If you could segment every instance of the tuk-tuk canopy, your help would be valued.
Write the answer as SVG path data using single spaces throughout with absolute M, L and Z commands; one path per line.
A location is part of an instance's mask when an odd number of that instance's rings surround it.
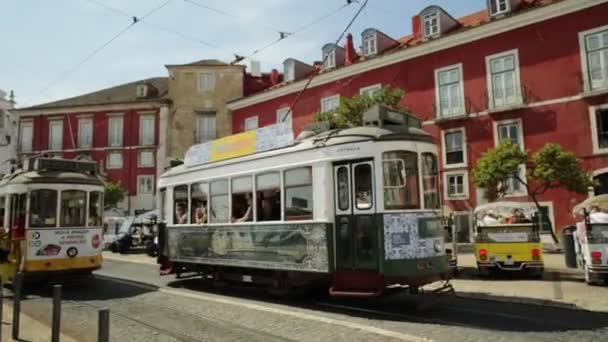
M 608 209 L 608 193 L 603 195 L 594 196 L 589 198 L 577 205 L 573 209 L 574 214 L 584 215 L 583 209 L 589 211 L 592 206 L 597 206 L 601 209 Z
M 126 216 L 123 211 L 117 208 L 108 208 L 104 210 L 104 223 L 107 224 L 119 224 L 123 222 L 125 220 Z
M 529 218 L 533 216 L 538 210 L 535 204 L 531 202 L 529 202 L 499 201 L 501 202 L 494 202 L 482 205 L 476 207 L 474 212 L 476 217 L 480 218 L 484 217 L 487 213 L 492 213 L 497 216 L 500 217 L 500 216 L 507 217 L 511 215 L 514 209 L 520 209 L 525 216 Z
M 136 224 L 151 224 L 155 222 L 158 218 L 159 214 L 158 210 L 153 210 L 146 212 L 135 217 L 134 222 Z

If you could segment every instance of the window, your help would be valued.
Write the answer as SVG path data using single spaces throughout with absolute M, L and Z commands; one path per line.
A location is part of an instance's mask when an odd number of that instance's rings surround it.
M 103 222 L 102 220 L 103 198 L 103 193 L 101 192 L 94 191 L 89 193 L 89 226 L 101 227 Z
M 321 99 L 321 112 L 328 112 L 334 110 L 339 107 L 340 101 L 340 96 L 338 95 L 333 95 L 335 96 L 326 97 Z
M 155 132 L 155 119 L 154 115 L 144 115 L 140 117 L 140 142 L 139 140 L 140 145 L 154 145 L 155 137 L 154 130 Z
M 373 97 L 380 89 L 381 91 L 381 84 L 376 84 L 371 86 L 365 87 L 360 89 L 360 95 L 362 96 L 366 96 L 370 98 L 374 98 Z
M 370 210 L 373 206 L 373 191 L 372 172 L 372 168 L 370 164 L 361 164 L 354 167 L 354 179 L 355 201 L 355 205 L 358 210 Z
M 522 102 L 521 96 L 518 54 L 517 50 L 486 57 L 486 61 L 489 103 L 490 108 L 494 108 L 517 104 Z
M 464 114 L 464 94 L 462 78 L 462 64 L 458 65 L 436 70 L 435 73 L 436 80 L 437 106 L 439 116 L 443 118 L 448 117 L 462 115 Z
M 122 168 L 122 162 L 123 164 L 122 157 L 122 152 L 110 152 L 109 154 L 108 152 L 107 163 L 107 169 L 118 169 Z
M 595 90 L 604 88 L 608 88 L 608 27 L 604 27 L 597 29 L 580 33 L 580 40 L 585 86 L 586 90 Z
M 351 187 L 350 183 L 348 167 L 346 166 L 341 166 L 336 173 L 337 177 L 337 181 L 338 205 L 339 210 L 344 211 L 348 210 L 350 207 L 350 187 Z
M 292 113 L 289 108 L 282 108 L 277 111 L 277 123 L 284 123 L 288 124 L 292 127 Z
M 216 117 L 215 113 L 199 113 L 197 119 L 197 142 L 202 143 L 210 141 L 216 139 Z
M 284 62 L 284 82 L 289 82 L 295 80 L 295 63 L 291 60 L 289 60 Z
M 254 130 L 258 128 L 258 117 L 256 116 L 255 116 L 245 119 L 244 125 L 245 131 Z
M 445 184 L 447 188 L 446 193 L 448 199 L 463 199 L 468 198 L 468 185 L 467 174 L 464 172 L 450 172 L 445 174 Z
M 21 194 L 12 194 L 10 198 L 9 221 L 9 227 L 11 228 L 16 226 L 21 227 L 25 227 L 25 226 L 27 195 L 25 193 Z
M 200 91 L 213 91 L 215 87 L 215 75 L 211 73 L 199 73 L 198 87 Z
M 415 152 L 399 151 L 383 152 L 383 171 L 384 193 L 384 203 L 385 209 L 391 210 L 398 209 L 420 209 L 419 187 L 418 180 L 418 157 Z
M 57 210 L 57 197 L 58 195 L 56 190 L 49 190 L 45 189 L 43 190 L 32 190 L 30 197 L 30 214 L 29 225 L 34 228 L 49 227 L 56 227 L 57 221 L 56 222 Z
M 109 117 L 109 121 L 108 125 L 109 129 L 108 136 L 108 146 L 113 147 L 119 147 L 123 145 L 123 116 L 113 116 Z
M 253 204 L 253 196 L 252 177 L 249 176 L 232 178 L 232 218 L 231 222 L 239 223 L 253 221 L 254 213 Z
M 516 145 L 521 145 L 520 123 L 518 122 L 509 122 L 505 123 L 499 124 L 497 126 L 498 142 L 502 142 L 504 140 L 508 140 L 512 143 Z
M 63 141 L 63 122 L 60 120 L 49 120 L 49 150 L 61 150 L 63 147 L 62 143 Z
M 280 174 L 281 173 L 275 172 L 256 175 L 256 190 L 257 210 L 256 221 L 277 221 L 281 220 L 281 197 Z
M 426 209 L 440 209 L 440 199 L 438 173 L 437 157 L 431 153 L 422 153 L 422 164 L 423 186 L 424 205 Z
M 466 166 L 465 139 L 464 128 L 461 128 L 453 130 L 445 131 L 443 135 L 444 141 L 444 163 L 445 167 L 459 167 Z
M 174 224 L 189 224 L 188 211 L 188 185 L 181 185 L 177 186 L 173 189 L 174 199 Z
M 160 219 L 159 217 L 159 222 L 167 223 L 167 219 L 168 215 L 166 207 L 167 201 L 167 193 L 166 188 L 161 188 L 159 192 L 160 192 L 160 206 L 159 213 Z
M 21 122 L 20 125 L 19 140 L 20 152 L 32 152 L 33 142 L 33 122 Z
M 93 140 L 93 122 L 92 118 L 80 118 L 78 122 L 79 123 L 78 130 L 78 144 L 79 148 L 91 148 Z
M 218 180 L 210 183 L 210 204 L 209 223 L 225 223 L 229 222 L 230 217 L 229 204 L 228 180 Z
M 424 30 L 424 36 L 426 37 L 430 37 L 438 34 L 439 32 L 439 13 L 435 12 L 431 13 L 430 13 L 423 16 Z
M 147 85 L 140 85 L 138 86 L 137 87 L 137 96 L 138 98 L 142 98 L 146 97 L 148 92 L 148 88 Z
M 190 222 L 194 224 L 207 224 L 208 212 L 207 210 L 208 206 L 209 183 L 202 183 L 196 183 L 191 185 L 190 188 L 191 193 L 190 195 L 191 211 L 190 215 L 191 217 Z
M 153 167 L 154 165 L 154 151 L 140 151 L 139 154 L 139 166 L 142 167 Z
M 590 107 L 590 117 L 592 133 L 592 137 L 594 153 L 601 153 L 608 152 L 608 105 L 605 105 L 597 107 Z
M 509 11 L 509 0 L 489 0 L 489 4 L 490 14 L 492 16 L 498 15 Z
M 284 188 L 285 196 L 284 213 L 286 221 L 303 220 L 311 220 L 313 217 L 313 197 L 312 174 L 312 167 L 304 167 L 286 171 L 284 172 Z
M 154 176 L 150 176 L 146 175 L 147 176 L 139 176 L 137 177 L 138 181 L 138 194 L 153 194 L 154 188 Z
M 512 143 L 519 146 L 524 150 L 523 137 L 522 122 L 519 120 L 512 120 L 495 123 L 497 137 L 496 144 L 508 139 Z M 517 179 L 517 177 L 525 181 L 526 175 L 525 166 L 521 164 L 515 176 L 504 181 L 505 193 L 508 195 L 516 195 L 525 192 L 524 186 Z
M 363 36 L 363 52 L 364 56 L 372 56 L 376 54 L 377 54 L 377 36 L 376 32 Z
M 323 63 L 324 69 L 328 69 L 335 68 L 336 64 L 336 50 L 335 48 L 326 52 L 324 56 L 323 57 Z
M 85 191 L 75 190 L 66 190 L 61 192 L 61 227 L 72 227 L 85 226 L 86 222 L 86 210 L 87 194 Z

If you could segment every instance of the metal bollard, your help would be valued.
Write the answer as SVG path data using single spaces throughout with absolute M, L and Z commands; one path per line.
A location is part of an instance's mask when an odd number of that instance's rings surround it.
M 109 334 L 110 313 L 109 309 L 103 309 L 98 311 L 98 342 L 108 342 L 110 341 L 109 337 L 110 333 Z
M 23 274 L 19 272 L 15 276 L 13 280 L 14 294 L 13 312 L 12 335 L 13 340 L 19 340 L 20 318 L 20 304 L 22 289 L 23 278 Z
M 53 299 L 52 322 L 52 333 L 51 342 L 60 342 L 60 333 L 61 311 L 61 297 L 62 285 L 53 285 Z

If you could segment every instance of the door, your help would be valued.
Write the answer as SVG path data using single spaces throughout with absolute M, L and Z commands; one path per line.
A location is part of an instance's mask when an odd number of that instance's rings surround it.
M 367 161 L 334 163 L 335 204 L 336 216 L 336 264 L 338 270 L 378 270 L 378 240 L 376 220 L 376 207 L 374 189 L 374 175 L 373 161 Z

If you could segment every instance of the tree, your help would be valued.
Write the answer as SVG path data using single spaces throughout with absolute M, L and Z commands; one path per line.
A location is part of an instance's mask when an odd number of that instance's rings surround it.
M 518 146 L 507 140 L 502 142 L 496 148 L 486 151 L 474 166 L 473 177 L 477 186 L 485 189 L 487 198 L 491 201 L 504 196 L 507 190 L 506 181 L 511 177 L 525 187 L 528 195 L 535 204 L 539 212 L 548 221 L 546 214 L 542 211 L 538 198 L 547 191 L 551 189 L 564 188 L 572 192 L 581 193 L 586 193 L 589 187 L 594 185 L 591 173 L 582 167 L 581 162 L 572 152 L 564 150 L 559 144 L 547 143 L 540 149 L 530 156 Z M 517 169 L 524 163 L 528 172 L 526 179 L 522 179 Z M 557 241 L 555 235 L 551 232 L 555 241 Z
M 126 194 L 126 190 L 121 186 L 120 182 L 106 181 L 105 184 L 104 202 L 106 207 L 114 207 L 125 198 Z
M 364 95 L 356 95 L 351 98 L 341 98 L 339 106 L 334 110 L 326 112 L 320 112 L 313 115 L 313 122 L 328 122 L 332 128 L 342 128 L 362 126 L 362 114 L 371 107 L 376 104 L 381 104 L 402 111 L 407 111 L 407 109 L 401 105 L 405 93 L 402 89 L 389 87 L 384 87 L 376 91 L 372 96 Z

